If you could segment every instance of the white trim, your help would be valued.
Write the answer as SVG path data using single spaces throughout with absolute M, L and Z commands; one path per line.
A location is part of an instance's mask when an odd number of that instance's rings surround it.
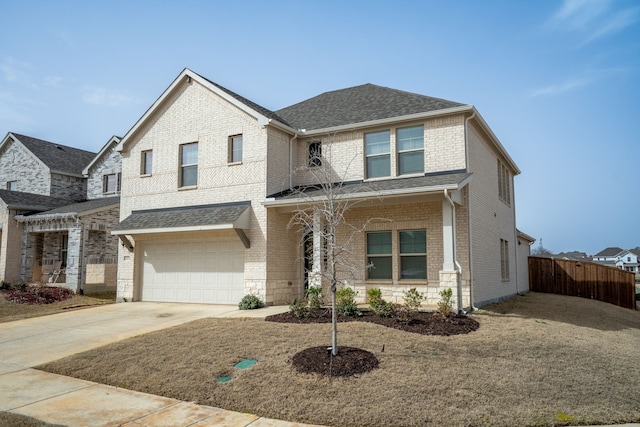
M 87 166 L 83 169 L 82 173 L 85 178 L 89 176 L 89 171 L 98 160 L 115 145 L 116 147 L 120 140 L 120 138 L 114 135 L 108 141 L 101 150 Z

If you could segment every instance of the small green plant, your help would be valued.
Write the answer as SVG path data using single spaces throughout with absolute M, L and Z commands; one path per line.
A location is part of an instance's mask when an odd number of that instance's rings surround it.
M 294 315 L 299 318 L 304 318 L 310 316 L 310 311 L 308 306 L 308 302 L 305 300 L 293 299 L 289 304 L 289 308 Z
M 394 314 L 395 308 L 393 304 L 384 300 L 382 297 L 382 291 L 378 288 L 372 288 L 367 290 L 367 294 L 371 310 L 376 314 L 381 317 L 392 317 Z
M 248 294 L 243 297 L 239 303 L 238 306 L 240 310 L 249 310 L 263 308 L 265 305 L 263 301 L 258 297 L 252 294 Z
M 23 291 L 23 292 L 27 290 L 28 285 L 22 282 L 21 282 L 17 284 L 16 288 L 21 291 Z
M 8 281 L 2 280 L 0 283 L 0 289 L 3 290 L 7 290 L 11 289 L 11 285 Z
M 346 287 L 342 287 L 336 291 L 336 302 L 337 310 L 338 314 L 345 316 L 354 317 L 358 317 L 362 315 L 362 312 L 359 310 L 355 301 L 355 297 L 357 294 L 352 288 Z
M 321 309 L 323 302 L 322 287 L 318 286 L 311 286 L 305 290 L 305 296 L 308 300 L 309 308 L 313 311 L 317 311 Z
M 404 305 L 396 308 L 396 315 L 399 321 L 403 323 L 408 324 L 412 322 L 416 317 L 419 312 L 420 307 L 422 302 L 425 298 L 424 294 L 418 292 L 416 288 L 412 288 L 404 292 Z
M 446 289 L 443 289 L 440 293 L 441 298 L 437 305 L 438 307 L 438 312 L 443 316 L 448 316 L 453 310 L 453 306 L 452 297 L 453 295 L 451 287 Z

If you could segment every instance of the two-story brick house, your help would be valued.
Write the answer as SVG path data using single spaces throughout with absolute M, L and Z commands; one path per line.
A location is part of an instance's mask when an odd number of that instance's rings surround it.
M 358 229 L 350 243 L 349 257 L 360 271 L 341 280 L 358 291 L 361 300 L 367 288 L 380 287 L 388 299 L 399 300 L 404 290 L 415 287 L 428 295 L 429 303 L 437 302 L 441 289 L 450 288 L 462 296 L 460 306 L 480 305 L 529 290 L 518 259 L 513 178 L 520 171 L 492 131 L 473 106 L 368 84 L 326 93 L 278 111 L 271 111 L 185 68 L 124 137 L 118 147 L 122 157 L 121 223 L 112 231 L 123 241 L 119 256 L 118 300 L 205 302 L 236 304 L 244 294 L 255 293 L 270 304 L 283 304 L 302 295 L 309 270 L 323 269 L 324 260 L 312 252 L 323 243 L 313 238 L 313 230 L 299 230 L 288 226 L 295 212 L 320 200 L 313 171 L 321 167 L 330 169 L 332 178 L 341 183 L 342 197 L 357 202 L 345 215 L 346 225 L 338 230 L 337 240 L 346 239 L 348 229 Z
M 105 285 L 105 271 L 110 268 L 113 284 L 115 288 L 115 260 L 118 242 L 108 231 L 119 219 L 119 189 L 120 155 L 113 149 L 120 139 L 116 137 L 111 138 L 99 154 L 94 153 L 10 132 L 0 146 L 0 180 L 7 189 L 0 190 L 0 212 L 2 216 L 0 260 L 0 279 L 12 282 L 49 282 L 48 272 L 55 270 L 62 271 L 55 276 L 56 284 L 78 291 L 84 290 L 88 276 L 101 285 Z

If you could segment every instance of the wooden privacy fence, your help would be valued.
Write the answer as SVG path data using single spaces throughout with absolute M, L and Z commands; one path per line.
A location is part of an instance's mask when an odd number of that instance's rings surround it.
M 632 309 L 636 309 L 635 290 L 635 277 L 633 273 L 595 263 L 551 258 L 528 257 L 530 291 L 552 293 L 570 296 L 575 296 L 593 299 Z

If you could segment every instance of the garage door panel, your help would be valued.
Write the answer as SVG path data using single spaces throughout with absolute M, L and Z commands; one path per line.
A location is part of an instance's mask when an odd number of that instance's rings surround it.
M 201 241 L 147 242 L 142 249 L 143 257 L 141 270 L 142 274 L 142 300 L 151 301 L 164 301 L 235 304 L 242 298 L 244 282 L 244 246 L 237 240 L 209 240 Z

